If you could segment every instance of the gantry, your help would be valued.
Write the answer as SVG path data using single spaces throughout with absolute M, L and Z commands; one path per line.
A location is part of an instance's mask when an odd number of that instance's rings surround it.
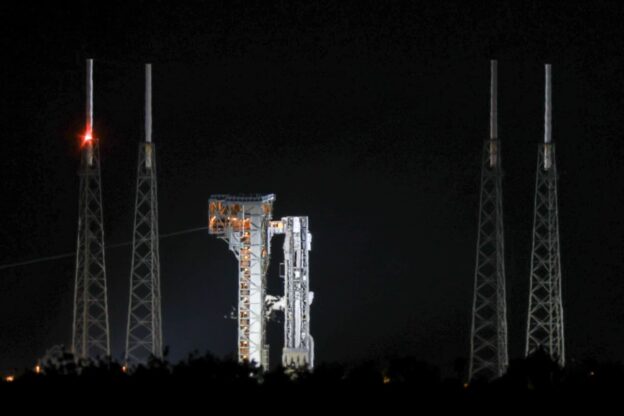
M 209 233 L 225 240 L 238 261 L 238 308 L 237 312 L 238 328 L 238 361 L 250 362 L 268 369 L 269 347 L 266 342 L 266 324 L 271 313 L 277 310 L 284 310 L 284 331 L 285 337 L 282 364 L 287 367 L 312 367 L 314 358 L 313 349 L 313 340 L 310 334 L 310 305 L 314 296 L 309 290 L 309 252 L 311 248 L 311 234 L 308 230 L 308 217 L 285 217 L 278 221 L 272 221 L 272 211 L 275 194 L 253 196 L 213 195 L 209 201 Z M 284 233 L 284 261 L 281 268 L 284 281 L 284 297 L 266 295 L 267 272 L 269 264 L 272 236 Z

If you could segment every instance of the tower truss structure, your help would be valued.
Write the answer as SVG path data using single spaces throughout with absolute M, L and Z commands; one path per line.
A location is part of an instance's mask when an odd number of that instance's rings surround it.
M 547 64 L 545 68 L 545 116 L 544 143 L 538 145 L 532 250 L 529 301 L 525 354 L 528 355 L 540 349 L 546 352 L 562 366 L 565 364 L 565 348 L 563 314 L 559 229 L 556 161 L 555 156 L 555 146 L 552 141 L 551 126 L 551 66 Z
M 272 217 L 272 208 L 275 198 L 274 194 L 254 196 L 212 195 L 209 201 L 209 233 L 225 240 L 238 261 L 238 358 L 240 362 L 250 362 L 268 369 L 269 347 L 266 343 L 266 323 L 267 317 L 265 304 L 266 292 L 266 277 L 270 254 L 270 241 L 268 233 L 269 223 Z
M 125 350 L 125 362 L 130 365 L 146 363 L 150 357 L 161 358 L 163 353 L 159 249 L 156 149 L 152 139 L 151 76 L 151 64 L 146 64 L 145 127 L 145 142 L 139 143 L 133 241 L 133 251 L 130 278 L 130 291 Z
M 86 103 L 86 132 L 82 142 L 81 155 L 79 199 L 79 213 L 77 239 L 72 339 L 72 351 L 77 358 L 86 359 L 93 359 L 110 355 L 110 343 L 104 239 L 100 167 L 99 140 L 93 136 L 93 60 L 89 59 L 87 63 Z
M 502 169 L 501 151 L 497 128 L 497 61 L 491 61 L 490 116 L 490 138 L 484 142 L 482 165 L 478 232 L 472 316 L 469 370 L 469 379 L 484 379 L 489 380 L 501 376 L 507 368 L 508 362 L 504 246 L 502 179 L 503 174 Z

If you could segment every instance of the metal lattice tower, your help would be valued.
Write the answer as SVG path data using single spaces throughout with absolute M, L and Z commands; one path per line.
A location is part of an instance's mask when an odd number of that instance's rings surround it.
M 75 279 L 72 343 L 72 351 L 77 358 L 92 359 L 110 355 L 110 342 L 105 263 L 104 235 L 102 213 L 102 197 L 100 171 L 99 140 L 93 136 L 93 60 L 89 59 L 87 63 L 86 103 L 86 132 L 82 143 L 81 156 L 79 200 L 79 211 Z
M 152 142 L 151 75 L 151 64 L 146 64 L 145 116 L 145 142 L 139 144 L 133 240 L 133 252 L 130 279 L 130 292 L 126 339 L 125 360 L 128 365 L 146 363 L 150 357 L 161 358 L 163 353 L 162 332 L 160 274 L 158 219 L 157 184 L 156 157 L 155 146 Z
M 265 303 L 266 299 L 266 277 L 270 254 L 270 242 L 268 231 L 275 195 L 252 196 L 212 195 L 209 201 L 209 233 L 214 235 L 228 242 L 229 248 L 235 255 L 239 263 L 238 270 L 238 358 L 239 362 L 252 362 L 268 370 L 269 347 L 266 343 L 266 329 L 267 311 Z
M 557 172 L 555 160 L 555 146 L 551 139 L 551 65 L 545 65 L 545 118 L 544 143 L 538 145 L 538 155 L 536 179 L 533 236 L 528 317 L 525 354 L 527 355 L 539 349 L 544 350 L 563 367 L 565 363 L 564 334 L 561 277 L 557 185 Z
M 492 379 L 501 376 L 507 368 L 508 362 L 505 280 L 502 190 L 502 173 L 500 145 L 497 128 L 497 61 L 491 61 L 490 116 L 490 139 L 484 142 L 481 181 L 479 219 L 472 317 L 469 371 L 469 380 L 478 379 Z

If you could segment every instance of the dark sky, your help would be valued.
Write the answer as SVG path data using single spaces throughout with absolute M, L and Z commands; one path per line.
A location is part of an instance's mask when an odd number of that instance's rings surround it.
M 557 145 L 567 358 L 621 360 L 624 349 L 624 295 L 622 163 L 624 122 L 624 6 L 617 2 L 479 2 L 358 1 L 264 2 L 85 2 L 77 6 L 31 5 L 24 1 L 0 4 L 0 264 L 75 250 L 80 132 L 84 121 L 84 59 L 95 58 L 95 132 L 101 141 L 105 231 L 108 245 L 130 239 L 138 142 L 143 138 L 143 62 L 154 63 L 154 139 L 158 147 L 161 233 L 206 225 L 208 195 L 215 193 L 277 193 L 274 216 L 309 215 L 314 238 L 311 256 L 312 326 L 318 361 L 347 361 L 410 354 L 448 369 L 456 357 L 468 357 L 481 146 L 488 133 L 489 58 L 499 59 L 500 137 L 503 143 L 504 189 L 510 356 L 521 356 L 525 332 L 536 146 L 543 136 L 543 63 L 553 64 L 553 137 Z M 174 361 L 195 349 L 223 355 L 234 354 L 236 325 L 224 317 L 236 303 L 236 261 L 225 244 L 203 232 L 165 240 L 161 244 L 164 334 Z M 74 260 L 64 260 L 0 271 L 0 368 L 30 366 L 51 345 L 70 342 Z M 130 251 L 126 247 L 107 251 L 112 347 L 117 358 L 122 354 L 127 306 Z M 274 240 L 270 290 L 281 294 L 277 265 L 281 257 L 281 240 Z M 273 363 L 279 359 L 282 333 L 281 322 L 269 327 Z

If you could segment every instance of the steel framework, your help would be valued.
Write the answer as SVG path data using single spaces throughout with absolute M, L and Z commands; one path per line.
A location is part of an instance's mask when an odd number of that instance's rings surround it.
M 525 354 L 527 355 L 539 349 L 544 350 L 563 367 L 565 363 L 565 349 L 561 279 L 557 184 L 557 172 L 555 154 L 555 146 L 551 139 L 551 66 L 546 64 L 545 69 L 546 82 L 545 93 L 545 132 L 544 143 L 538 145 L 538 154 L 536 180 L 531 268 L 529 302 Z
M 76 259 L 72 341 L 72 351 L 77 358 L 92 359 L 110 355 L 110 342 L 105 263 L 104 237 L 102 211 L 102 197 L 100 171 L 99 140 L 93 137 L 93 60 L 89 59 L 87 63 L 87 103 L 86 107 L 87 121 L 87 129 L 82 143 L 81 156 L 79 199 L 79 211 Z
M 146 66 L 146 80 L 145 143 L 139 143 L 133 241 L 133 252 L 130 277 L 130 294 L 126 337 L 125 362 L 130 365 L 145 363 L 150 357 L 163 358 L 160 276 L 157 185 L 156 152 L 151 135 L 152 128 L 151 105 L 151 64 Z
M 490 139 L 484 142 L 481 182 L 478 233 L 472 316 L 469 373 L 469 379 L 489 379 L 500 377 L 506 369 L 508 364 L 504 252 L 503 210 L 502 197 L 502 163 L 497 128 L 497 61 L 491 61 L 490 128 Z
M 266 277 L 270 254 L 270 242 L 268 231 L 275 194 L 252 196 L 212 195 L 209 201 L 209 233 L 226 241 L 239 262 L 238 285 L 238 358 L 240 362 L 250 362 L 268 369 L 269 347 L 266 343 Z

